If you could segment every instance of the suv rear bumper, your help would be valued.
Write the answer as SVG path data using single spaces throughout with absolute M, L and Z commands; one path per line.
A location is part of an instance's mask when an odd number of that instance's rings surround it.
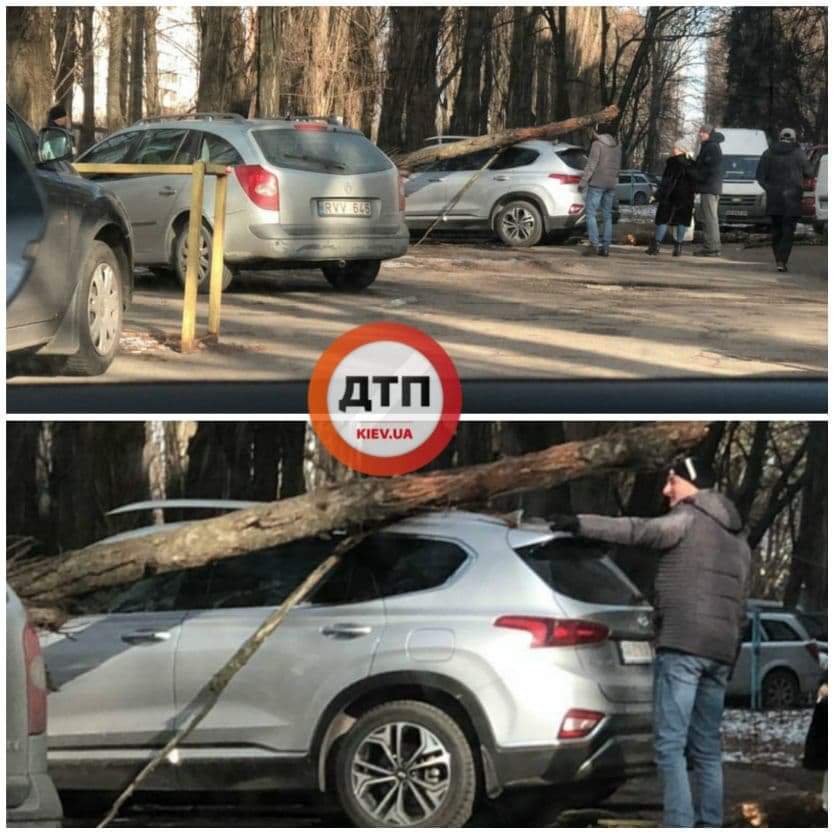
M 609 716 L 588 739 L 560 743 L 554 746 L 497 749 L 489 755 L 493 761 L 498 785 L 504 788 L 568 783 L 591 779 L 623 779 L 655 771 L 652 722 L 651 713 Z
M 318 236 L 288 235 L 286 230 L 279 224 L 263 224 L 250 226 L 246 242 L 227 241 L 225 256 L 227 262 L 240 264 L 275 261 L 318 262 L 341 260 L 385 260 L 399 257 L 406 253 L 409 243 L 409 233 L 406 224 L 402 223 L 388 234 L 337 236 Z
M 28 775 L 29 783 L 29 790 L 25 801 L 20 805 L 13 808 L 7 807 L 6 818 L 8 827 L 61 827 L 63 815 L 61 804 L 54 785 L 50 777 L 44 773 L 36 773 Z

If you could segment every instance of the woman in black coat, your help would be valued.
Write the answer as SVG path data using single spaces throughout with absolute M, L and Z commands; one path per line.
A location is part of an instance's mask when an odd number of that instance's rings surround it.
M 655 219 L 656 230 L 655 235 L 646 252 L 656 256 L 660 251 L 660 245 L 666 234 L 669 225 L 675 225 L 673 256 L 682 255 L 682 246 L 685 234 L 692 221 L 695 194 L 693 181 L 694 163 L 688 156 L 681 143 L 677 143 L 673 149 L 672 156 L 667 160 L 661 183 L 655 197 L 658 203 Z

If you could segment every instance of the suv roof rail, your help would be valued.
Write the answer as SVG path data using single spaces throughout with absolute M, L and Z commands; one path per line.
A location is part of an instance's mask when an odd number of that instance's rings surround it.
M 133 123 L 135 125 L 145 124 L 160 121 L 199 120 L 211 121 L 224 119 L 244 122 L 248 120 L 240 114 L 235 113 L 213 112 L 198 112 L 194 113 L 161 114 L 140 119 Z
M 283 120 L 292 122 L 299 121 L 323 121 L 328 124 L 342 126 L 344 125 L 342 117 L 334 115 L 307 115 L 309 114 L 294 115 L 286 114 Z

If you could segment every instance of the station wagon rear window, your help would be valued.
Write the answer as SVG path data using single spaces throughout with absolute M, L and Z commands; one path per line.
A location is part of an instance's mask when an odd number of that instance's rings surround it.
M 531 569 L 557 593 L 584 603 L 626 606 L 644 604 L 645 600 L 638 590 L 622 577 L 608 558 L 608 549 L 598 542 L 578 539 L 555 538 L 546 542 L 515 548 L 516 552 Z
M 360 134 L 329 130 L 307 130 L 295 128 L 278 128 L 253 131 L 253 135 L 268 162 L 279 167 L 327 174 L 352 175 L 384 171 L 393 167 L 388 158 L 372 143 Z

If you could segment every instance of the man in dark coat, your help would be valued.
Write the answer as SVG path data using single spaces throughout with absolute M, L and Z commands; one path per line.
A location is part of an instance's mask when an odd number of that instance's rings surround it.
M 764 152 L 759 162 L 756 177 L 758 183 L 766 191 L 766 212 L 772 219 L 772 247 L 778 271 L 787 272 L 789 258 L 793 245 L 795 230 L 802 213 L 801 205 L 804 178 L 814 176 L 814 169 L 810 161 L 797 144 L 795 131 L 791 128 L 784 128 L 780 133 L 779 142 Z
M 732 502 L 712 488 L 714 480 L 710 465 L 690 456 L 672 463 L 663 492 L 670 504 L 670 511 L 660 518 L 622 518 L 588 515 L 558 517 L 551 526 L 555 530 L 570 530 L 583 537 L 630 546 L 642 546 L 662 553 L 655 582 L 655 605 L 658 624 L 654 678 L 654 714 L 656 759 L 662 784 L 664 813 L 662 827 L 722 826 L 723 818 L 723 789 L 720 730 L 726 687 L 740 647 L 751 558 L 740 517 Z M 687 772 L 688 758 L 693 764 L 696 791 L 693 799 Z
M 69 118 L 64 105 L 58 104 L 51 108 L 48 112 L 47 127 L 58 127 L 67 130 Z
M 705 125 L 699 130 L 700 149 L 695 166 L 695 192 L 701 195 L 700 203 L 704 234 L 704 247 L 693 254 L 705 256 L 717 256 L 721 254 L 721 243 L 718 214 L 719 197 L 722 193 L 722 151 L 720 145 L 724 140 L 725 136 L 709 125 Z
M 655 218 L 656 232 L 646 252 L 651 255 L 658 255 L 661 250 L 660 245 L 664 239 L 669 225 L 675 225 L 673 256 L 680 256 L 686 231 L 691 224 L 694 203 L 693 162 L 688 158 L 684 140 L 678 140 L 672 150 L 672 155 L 667 160 L 661 182 L 655 197 L 658 202 Z

